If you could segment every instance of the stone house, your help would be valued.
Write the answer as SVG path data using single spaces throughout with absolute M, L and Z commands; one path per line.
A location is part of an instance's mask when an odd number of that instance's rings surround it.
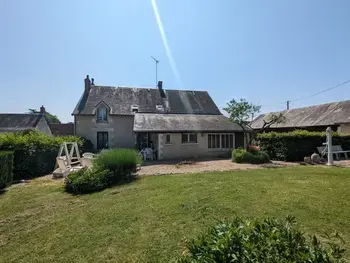
M 176 159 L 205 156 L 219 156 L 230 153 L 236 147 L 244 146 L 244 135 L 242 130 L 237 124 L 231 123 L 227 117 L 223 116 L 207 91 L 171 90 L 165 90 L 160 80 L 157 88 L 118 87 L 95 85 L 93 80 L 87 76 L 84 81 L 85 85 L 83 93 L 73 112 L 75 128 L 75 134 L 91 140 L 97 149 L 110 148 L 136 148 L 151 147 L 156 149 L 158 159 Z

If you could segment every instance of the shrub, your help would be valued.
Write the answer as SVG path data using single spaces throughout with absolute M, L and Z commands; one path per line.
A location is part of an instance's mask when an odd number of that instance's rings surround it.
M 216 262 L 275 262 L 290 263 L 295 262 L 322 263 L 343 262 L 342 257 L 344 250 L 331 240 L 324 245 L 314 236 L 310 240 L 305 238 L 304 234 L 299 230 L 295 226 L 293 217 L 285 220 L 269 219 L 248 221 L 236 218 L 231 221 L 222 221 L 197 238 L 192 240 L 186 244 L 186 250 L 178 261 L 183 263 Z
M 239 149 L 234 149 L 232 152 L 232 161 L 238 163 L 244 163 L 259 164 L 266 163 L 270 161 L 270 159 L 267 153 L 262 151 L 259 151 L 254 148 L 252 148 L 247 151 L 246 150 L 242 148 L 237 148 Z
M 130 179 L 133 174 L 136 170 L 137 165 L 141 163 L 141 159 L 136 150 L 130 149 L 111 149 L 113 150 L 108 150 L 100 153 L 94 161 L 94 165 L 101 167 L 110 171 L 111 173 L 109 174 L 108 183 L 112 185 L 121 181 Z
M 68 136 L 58 137 L 48 136 L 42 133 L 34 131 L 24 131 L 26 132 L 0 134 L 0 150 L 7 150 L 14 151 L 14 170 L 13 172 L 15 180 L 37 177 L 51 173 L 54 169 L 55 163 L 59 148 L 62 142 L 67 141 L 73 141 L 78 143 L 80 149 L 82 149 L 83 143 L 81 139 L 74 136 Z
M 317 147 L 322 146 L 324 142 L 326 142 L 326 132 L 310 132 L 303 130 L 299 130 L 291 132 L 285 133 L 280 133 L 272 132 L 260 134 L 256 137 L 262 150 L 267 152 L 271 159 L 287 161 L 302 161 L 305 156 L 309 156 L 313 153 L 317 152 Z M 334 132 L 333 135 L 333 145 L 341 145 L 344 150 L 350 150 L 350 135 L 345 135 Z
M 90 169 L 85 167 L 77 171 L 70 173 L 65 180 L 65 188 L 67 192 L 75 194 L 83 194 L 90 193 L 103 190 L 108 186 L 107 181 L 107 176 L 109 171 L 101 169 L 98 167 L 94 167 Z
M 7 151 L 0 151 L 0 190 L 5 188 L 12 182 L 13 178 L 13 152 Z
M 93 144 L 92 141 L 84 137 L 81 138 L 82 142 L 82 145 L 80 150 L 82 153 L 87 152 L 95 153 L 96 151 L 96 149 L 95 149 Z

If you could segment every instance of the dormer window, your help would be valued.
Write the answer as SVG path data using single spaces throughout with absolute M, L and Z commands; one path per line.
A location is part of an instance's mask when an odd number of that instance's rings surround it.
M 102 122 L 107 122 L 107 108 L 104 106 L 99 106 L 101 107 L 97 108 L 97 121 Z
M 131 106 L 131 110 L 133 113 L 137 113 L 138 111 L 139 110 L 137 105 L 133 105 Z

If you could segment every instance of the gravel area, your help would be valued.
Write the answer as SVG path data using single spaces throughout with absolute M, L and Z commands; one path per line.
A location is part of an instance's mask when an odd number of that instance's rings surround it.
M 248 164 L 240 164 L 234 163 L 230 160 L 226 159 L 222 160 L 205 160 L 195 161 L 191 164 L 178 164 L 181 162 L 171 161 L 167 162 L 163 161 L 149 161 L 143 165 L 137 174 L 141 176 L 167 174 L 195 173 L 207 171 L 220 171 L 239 170 L 258 169 L 266 167 L 275 167 L 294 166 L 299 164 L 293 163 L 279 162 L 275 161 L 269 164 L 260 165 Z

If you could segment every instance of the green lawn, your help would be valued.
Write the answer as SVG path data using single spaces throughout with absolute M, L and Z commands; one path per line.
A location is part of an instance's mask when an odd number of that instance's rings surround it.
M 127 185 L 112 188 L 95 194 L 83 196 L 72 196 L 63 192 L 62 182 L 39 179 L 25 185 L 17 185 L 10 187 L 8 191 L 0 196 L 0 262 L 168 262 L 170 258 L 181 254 L 185 237 L 192 238 L 217 219 L 228 218 L 237 215 L 244 217 L 254 217 L 273 216 L 282 217 L 293 215 L 307 233 L 320 233 L 337 230 L 347 242 L 344 246 L 348 249 L 347 258 L 350 254 L 350 170 L 343 168 L 309 167 L 284 168 L 229 172 L 157 176 L 145 177 Z

